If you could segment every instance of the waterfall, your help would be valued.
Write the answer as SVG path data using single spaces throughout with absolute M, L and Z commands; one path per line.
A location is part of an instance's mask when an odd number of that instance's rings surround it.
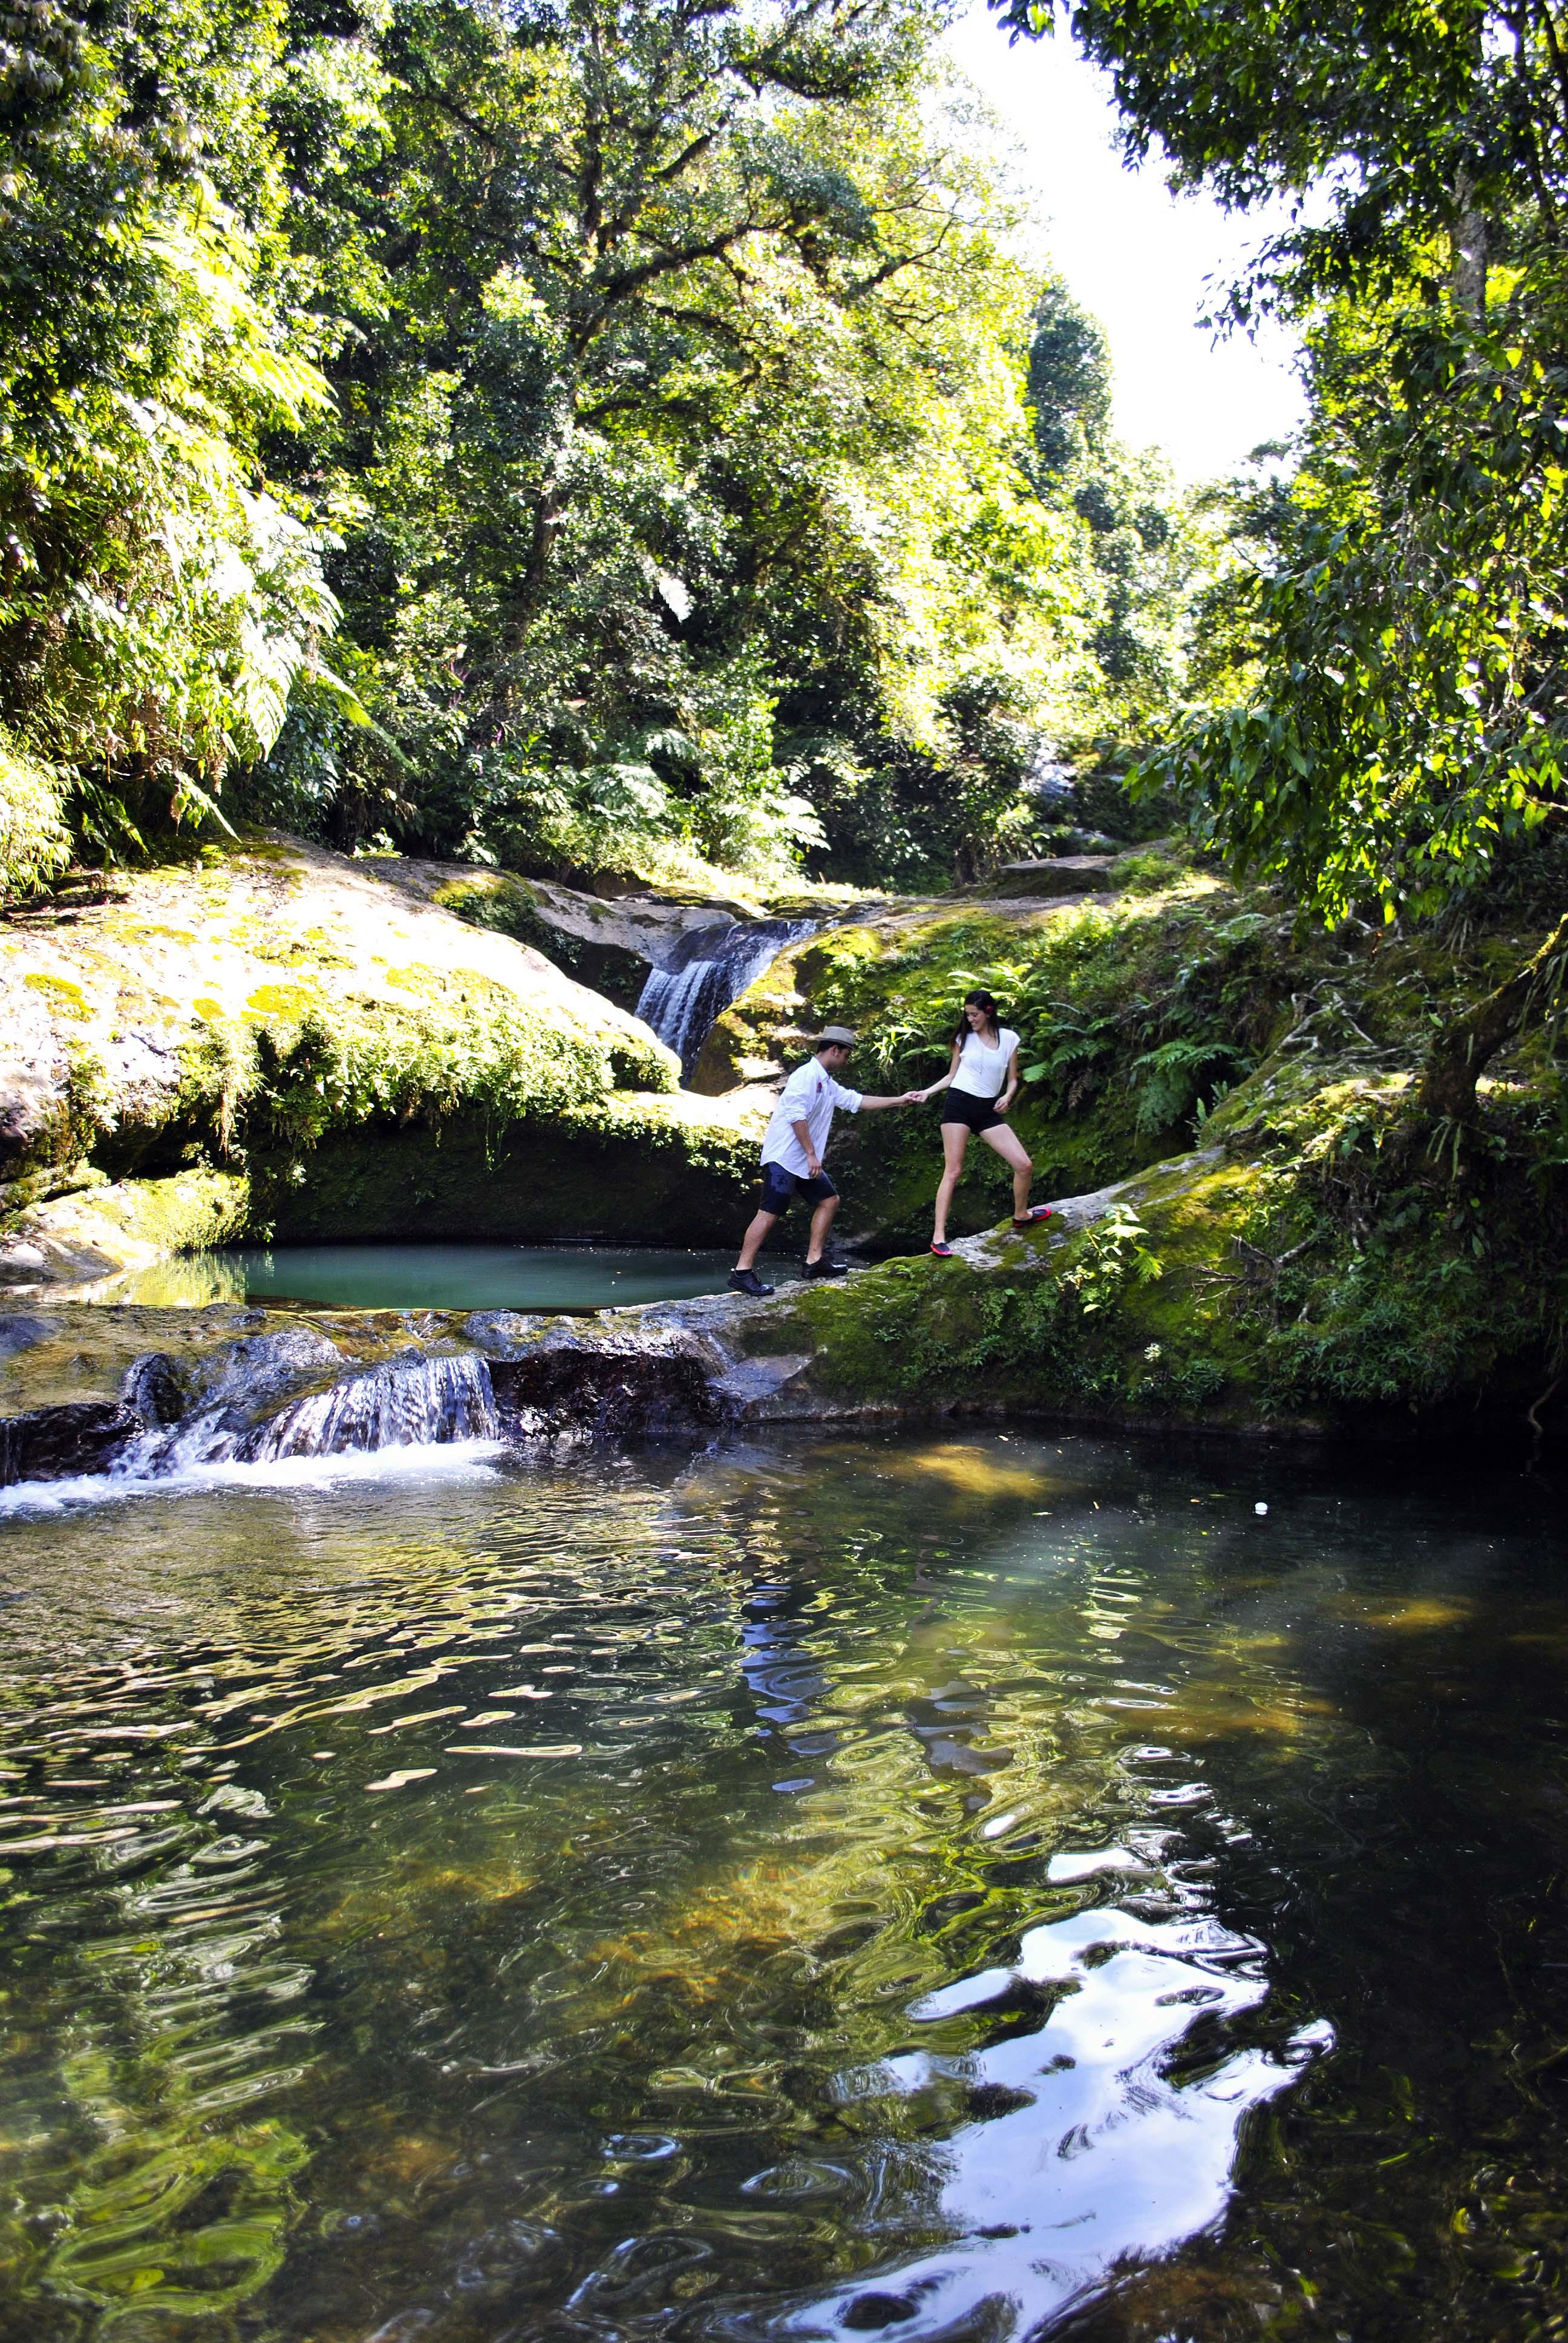
M 814 930 L 814 921 L 778 920 L 732 924 L 720 930 L 708 925 L 689 931 L 673 948 L 668 965 L 650 971 L 635 1011 L 680 1059 L 683 1081 L 689 1078 L 709 1031 L 717 1017 L 763 972 L 779 953 Z
M 230 1463 L 252 1463 L 497 1439 L 500 1426 L 486 1360 L 465 1354 L 435 1358 L 407 1357 L 357 1373 L 286 1403 L 258 1423 L 235 1423 L 235 1408 L 206 1409 L 169 1431 L 149 1433 L 129 1445 L 112 1471 L 129 1479 L 163 1478 L 195 1468 Z
M 499 1427 L 487 1365 L 481 1357 L 464 1355 L 388 1363 L 292 1402 L 239 1442 L 234 1453 L 242 1461 L 255 1462 L 497 1438 Z

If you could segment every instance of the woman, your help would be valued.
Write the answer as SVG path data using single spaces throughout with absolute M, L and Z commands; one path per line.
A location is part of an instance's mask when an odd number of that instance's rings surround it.
M 952 1257 L 946 1237 L 947 1212 L 962 1171 L 970 1132 L 977 1132 L 1012 1169 L 1014 1198 L 1013 1226 L 1020 1229 L 1049 1216 L 1050 1207 L 1029 1205 L 1033 1166 L 1030 1157 L 1004 1121 L 1020 1084 L 1018 1033 L 1000 1025 L 997 1002 L 989 992 L 979 989 L 966 995 L 962 1018 L 954 1037 L 950 1069 L 942 1078 L 915 1096 L 922 1102 L 946 1091 L 940 1120 L 946 1166 L 937 1192 L 931 1252 L 940 1258 Z

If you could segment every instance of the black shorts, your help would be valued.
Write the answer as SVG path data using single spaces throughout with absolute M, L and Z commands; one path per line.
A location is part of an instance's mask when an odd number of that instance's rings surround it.
M 786 1212 L 793 1201 L 799 1200 L 814 1208 L 826 1199 L 839 1194 L 835 1184 L 825 1172 L 814 1178 L 793 1174 L 777 1162 L 767 1162 L 762 1167 L 760 1210 L 777 1215 Z
M 940 1094 L 940 1121 L 960 1124 L 975 1132 L 982 1132 L 1004 1122 L 1005 1119 L 997 1111 L 994 1100 L 985 1100 L 974 1094 L 950 1089 Z

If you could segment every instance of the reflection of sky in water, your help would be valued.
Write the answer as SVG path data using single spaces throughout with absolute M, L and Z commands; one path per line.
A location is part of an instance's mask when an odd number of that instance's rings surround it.
M 1531 2016 L 1568 1951 L 1546 1885 L 1568 1866 L 1568 1805 L 1549 1762 L 1568 1633 L 1559 1534 L 1534 1516 L 1506 1565 L 1440 1494 L 1350 1500 L 1270 1460 L 1268 1523 L 1254 1518 L 1253 1459 L 1232 1488 L 1108 1444 L 985 1433 L 972 1437 L 806 1437 L 511 1463 L 453 1455 L 348 1473 L 316 1463 L 0 1523 L 0 1890 L 9 2161 L 0 2233 L 27 2343 L 222 2343 L 251 2330 L 286 2343 L 628 2343 L 889 2334 L 1016 2343 L 1106 2284 L 1164 2286 L 1196 2238 L 1220 2324 L 1151 2307 L 1139 2334 L 1251 2332 L 1299 2266 L 1347 2332 L 1383 2297 L 1389 2234 L 1450 2237 L 1475 2166 L 1473 2107 L 1505 2138 L 1512 2079 L 1562 2039 Z M 1529 2331 L 1494 2245 L 1483 2276 L 1414 2263 L 1433 2290 L 1406 2330 L 1441 2332 L 1462 2287 L 1509 2285 L 1478 2333 Z M 1551 2213 L 1568 2162 L 1535 2087 L 1520 2137 Z M 1256 2187 L 1248 2117 L 1292 2127 L 1288 2186 Z M 1458 1870 L 1508 1959 L 1479 1962 L 1451 1909 Z
M 940 2218 L 953 2226 L 955 2244 L 894 2266 L 768 2318 L 755 2330 L 809 2338 L 837 2334 L 841 2325 L 893 2327 L 910 2338 L 950 2332 L 959 2315 L 984 2321 L 971 2331 L 998 2338 L 1069 2301 L 1121 2261 L 1164 2253 L 1219 2221 L 1228 2204 L 1240 2123 L 1251 2109 L 1292 2084 L 1296 2071 L 1332 2040 L 1325 2025 L 1301 2029 L 1282 2046 L 1237 2047 L 1216 2056 L 1223 2021 L 1255 2008 L 1268 1997 L 1261 1946 L 1205 1918 L 1150 1922 L 1111 1906 L 1026 1933 L 1019 1962 L 930 1996 L 910 2014 L 928 2022 L 971 2012 L 1050 2007 L 1042 2025 L 993 2048 L 953 2058 L 912 2052 L 840 2078 L 845 2101 L 944 2097 L 960 2123 L 933 2159 Z M 1209 2034 L 1209 2055 L 1185 2080 L 1166 2072 L 1173 2055 L 1201 2019 Z M 739 2336 L 751 2330 L 743 2318 L 715 2328 Z

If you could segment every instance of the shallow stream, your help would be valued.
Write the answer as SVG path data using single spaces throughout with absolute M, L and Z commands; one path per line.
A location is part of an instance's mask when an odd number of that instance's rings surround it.
M 1232 1450 L 1217 1469 L 1154 1447 L 989 1433 L 790 1437 L 525 1464 L 471 1448 L 278 1465 L 224 1486 L 52 1510 L 46 1490 L 10 1490 L 0 1530 L 0 1893 L 5 1898 L 0 2331 L 7 2343 L 564 2343 L 567 2338 L 1010 2338 L 1543 2337 L 1560 2333 L 1568 2220 L 1568 1579 L 1556 1492 L 1538 1481 L 1443 1487 L 1430 1473 Z

